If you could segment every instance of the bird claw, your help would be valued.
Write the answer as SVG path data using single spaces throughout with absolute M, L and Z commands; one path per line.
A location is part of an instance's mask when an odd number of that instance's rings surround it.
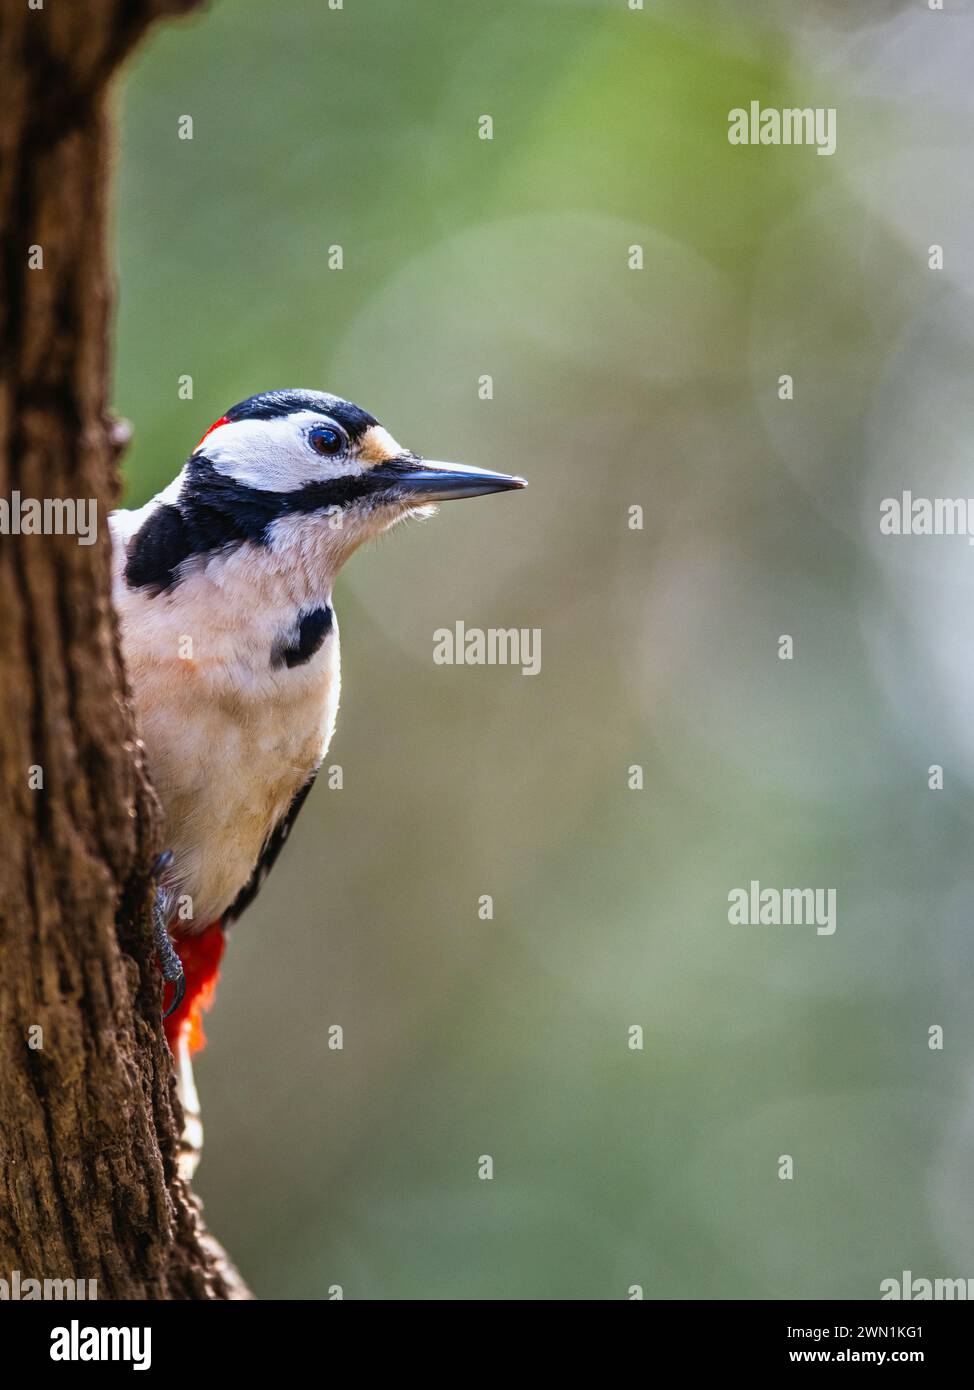
M 180 1006 L 184 996 L 186 984 L 183 965 L 174 947 L 168 931 L 165 907 L 167 892 L 162 888 L 157 886 L 152 911 L 154 941 L 164 980 L 174 984 L 174 997 L 162 1016 L 165 1020 Z M 160 854 L 153 867 L 153 877 L 157 878 L 172 861 L 172 851 L 168 850 Z
M 157 880 L 173 860 L 173 852 L 170 848 L 159 854 L 155 862 L 151 871 L 152 878 Z

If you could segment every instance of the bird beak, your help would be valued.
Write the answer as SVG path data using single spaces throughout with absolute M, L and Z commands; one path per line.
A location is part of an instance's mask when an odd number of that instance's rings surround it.
M 394 459 L 372 471 L 378 481 L 382 480 L 396 495 L 419 503 L 440 501 L 479 496 L 506 490 L 523 489 L 528 483 L 522 478 L 463 465 L 420 459 Z

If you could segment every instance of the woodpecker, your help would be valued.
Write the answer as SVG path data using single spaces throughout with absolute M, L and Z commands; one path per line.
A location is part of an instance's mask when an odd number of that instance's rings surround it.
M 346 400 L 316 390 L 265 391 L 233 406 L 207 430 L 174 481 L 142 508 L 112 513 L 113 599 L 119 616 L 122 650 L 149 772 L 162 804 L 166 849 L 155 866 L 154 932 L 163 975 L 173 988 L 164 1026 L 177 1062 L 179 1089 L 185 1112 L 184 1169 L 194 1168 L 203 1136 L 189 1058 L 204 1042 L 200 1014 L 211 1002 L 228 929 L 252 902 L 273 866 L 306 799 L 334 732 L 340 689 L 339 635 L 331 596 L 337 573 L 356 548 L 406 518 L 431 515 L 436 502 L 522 488 L 524 479 L 477 468 L 425 460 L 399 445 L 372 415 Z

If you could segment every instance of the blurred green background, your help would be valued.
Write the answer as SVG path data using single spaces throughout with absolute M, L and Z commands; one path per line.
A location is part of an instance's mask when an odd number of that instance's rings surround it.
M 492 4 L 220 0 L 195 19 L 158 29 L 129 70 L 120 99 L 116 408 L 136 425 L 127 478 L 133 505 L 170 481 L 207 425 L 248 393 L 283 385 L 328 389 L 360 402 L 417 452 L 526 474 L 529 492 L 450 507 L 353 558 L 335 594 L 343 646 L 343 706 L 327 764 L 343 767 L 343 790 L 318 785 L 260 899 L 235 929 L 198 1073 L 207 1134 L 199 1184 L 210 1223 L 261 1297 L 433 1298 L 662 1298 L 875 1297 L 888 1276 L 974 1276 L 971 794 L 974 787 L 974 555 L 964 538 L 881 538 L 879 501 L 907 487 L 929 496 L 972 494 L 972 16 L 957 2 L 938 15 L 919 0 L 660 3 L 633 12 L 624 0 L 495 0 Z M 838 152 L 728 145 L 727 111 L 748 102 L 837 108 Z M 727 892 L 750 881 L 838 890 L 838 931 L 728 925 Z M 542 671 L 433 665 L 433 630 L 456 623 L 542 628 Z M 928 269 L 930 244 L 945 246 L 945 270 Z M 795 401 L 777 398 L 782 373 L 794 375 Z M 927 789 L 932 763 L 945 767 L 944 791 Z M 783 633 L 795 637 L 795 660 L 777 659 Z M 794 1156 L 795 1179 L 778 1179 L 780 1154 Z M 494 920 L 479 920 L 479 895 L 494 896 Z M 928 1049 L 930 1026 L 945 1028 L 944 1050 Z

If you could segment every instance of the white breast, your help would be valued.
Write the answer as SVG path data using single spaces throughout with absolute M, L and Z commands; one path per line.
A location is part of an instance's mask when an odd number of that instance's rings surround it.
M 111 522 L 116 546 L 113 596 L 120 616 L 123 650 L 151 778 L 164 808 L 166 845 L 175 855 L 165 881 L 184 899 L 175 930 L 200 931 L 223 914 L 249 880 L 267 837 L 324 756 L 334 729 L 340 689 L 339 634 L 335 621 L 319 652 L 302 667 L 272 667 L 271 652 L 282 631 L 294 620 L 297 603 L 294 587 L 259 547 L 247 546 L 202 564 L 171 591 L 154 597 L 128 589 L 123 576 L 125 540 L 137 529 L 145 513 L 116 513 Z M 330 590 L 319 599 L 330 603 Z

